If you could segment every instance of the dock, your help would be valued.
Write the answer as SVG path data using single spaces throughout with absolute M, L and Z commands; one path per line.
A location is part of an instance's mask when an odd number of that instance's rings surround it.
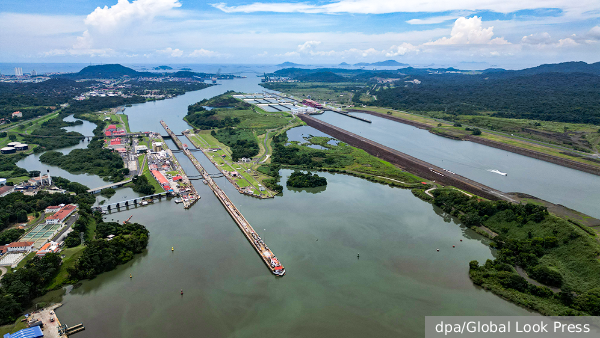
M 228 212 L 237 225 L 272 273 L 277 276 L 282 276 L 286 273 L 283 266 L 254 229 L 228 197 L 218 186 L 198 161 L 189 150 L 168 127 L 164 121 L 160 121 L 160 123 L 175 143 L 179 149 L 183 151 L 193 164 L 198 171 L 203 177 L 207 184 Z
M 188 191 L 185 195 L 180 193 L 181 198 L 185 209 L 189 209 L 193 205 L 200 199 L 200 195 L 197 192 L 194 187 L 191 183 L 188 177 L 170 148 L 166 147 L 165 151 L 166 150 L 172 159 L 177 171 L 182 178 L 182 180 Z M 160 142 L 166 145 L 162 137 L 159 135 Z

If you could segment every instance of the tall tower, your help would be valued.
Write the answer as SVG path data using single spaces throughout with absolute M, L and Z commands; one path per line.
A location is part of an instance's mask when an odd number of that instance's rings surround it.
M 37 76 L 37 72 L 34 70 L 31 71 L 31 76 Z
M 23 75 L 22 70 L 23 69 L 19 67 L 15 67 L 15 75 L 17 76 L 21 76 Z
M 47 170 L 47 174 L 48 186 L 52 186 L 52 182 L 50 172 L 49 174 L 49 170 Z

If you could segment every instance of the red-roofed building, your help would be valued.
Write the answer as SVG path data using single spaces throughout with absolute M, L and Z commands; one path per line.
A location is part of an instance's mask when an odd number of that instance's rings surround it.
M 111 140 L 110 139 L 110 144 L 111 146 L 115 145 L 119 145 L 121 144 L 121 140 L 120 138 L 116 138 Z
M 57 212 L 53 215 L 47 218 L 46 219 L 46 224 L 58 224 L 63 222 L 72 214 L 76 211 L 77 207 L 77 206 L 70 204 L 63 207 Z
M 120 130 L 112 132 L 112 136 L 126 136 L 126 134 L 127 134 L 125 130 Z
M 114 150 L 118 151 L 117 152 L 121 153 L 125 153 L 128 151 L 124 148 L 118 148 Z
M 111 137 L 112 133 L 111 131 L 106 130 L 104 133 L 106 137 Z
M 7 252 L 7 247 L 3 245 L 1 246 L 0 247 L 0 254 L 3 254 Z
M 33 250 L 33 248 L 34 242 L 14 242 L 7 245 L 6 246 L 7 250 L 9 253 L 14 252 L 28 252 L 32 250 Z
M 21 118 L 22 116 L 22 112 L 18 111 L 16 111 L 12 113 L 12 118 L 17 118 L 15 117 Z
M 157 170 L 151 170 L 151 172 L 152 174 L 159 183 L 162 186 L 167 185 L 167 186 L 169 185 L 168 181 L 164 176 L 164 175 Z
M 172 178 L 174 182 L 175 181 L 181 181 L 183 179 L 182 176 L 178 175 L 176 176 L 175 176 Z
M 108 131 L 115 131 L 117 130 L 116 125 L 112 124 L 110 125 L 105 129 Z
M 60 249 L 58 243 L 54 242 L 49 242 L 45 244 L 44 244 L 36 254 L 37 256 L 42 257 L 46 254 L 49 253 L 55 253 L 60 251 Z

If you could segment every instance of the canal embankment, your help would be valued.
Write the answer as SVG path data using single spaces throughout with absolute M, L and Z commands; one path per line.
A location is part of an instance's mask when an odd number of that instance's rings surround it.
M 214 181 L 204 168 L 185 145 L 180 141 L 175 133 L 171 131 L 164 121 L 161 121 L 161 124 L 176 145 L 190 160 L 199 173 L 203 176 L 204 180 L 227 211 L 255 250 L 272 273 L 277 276 L 283 276 L 285 273 L 285 269 L 257 232 L 253 228 L 225 193 Z
M 455 137 L 450 137 L 453 139 L 468 141 L 503 150 L 544 161 L 563 166 L 573 169 L 600 176 L 600 167 L 560 157 L 525 148 L 514 146 L 504 143 L 484 138 L 471 135 L 464 135 L 459 138 Z M 396 116 L 388 115 L 371 111 L 356 109 L 351 109 L 347 111 L 369 114 L 375 116 L 413 126 L 421 129 L 425 129 L 437 135 L 448 137 L 448 135 L 443 135 L 434 131 L 434 127 L 428 124 L 416 121 L 406 119 Z
M 396 150 L 327 123 L 307 115 L 299 115 L 300 118 L 310 126 L 352 146 L 365 150 L 367 153 L 396 165 L 411 173 L 430 180 L 446 185 L 450 185 L 485 198 L 496 200 L 500 199 L 514 202 L 513 198 L 502 192 L 449 171 Z

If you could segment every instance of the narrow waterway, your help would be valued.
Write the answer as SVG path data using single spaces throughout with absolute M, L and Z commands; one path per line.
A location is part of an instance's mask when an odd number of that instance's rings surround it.
M 39 157 L 44 153 L 35 153 L 16 163 L 16 165 L 29 171 L 40 171 L 45 174 L 49 170 L 50 175 L 54 177 L 59 176 L 72 181 L 78 182 L 92 188 L 103 186 L 108 183 L 98 176 L 84 173 L 77 174 L 73 174 L 57 166 L 45 164 L 40 162 Z M 116 194 L 110 198 L 98 196 L 96 203 L 115 201 L 119 201 L 141 195 L 136 193 L 130 188 L 120 188 L 116 190 Z M 70 127 L 64 127 L 65 130 L 78 132 L 86 136 L 94 135 L 93 131 L 97 126 L 92 123 L 81 119 L 83 124 Z M 88 147 L 89 141 L 85 140 L 76 145 L 57 149 L 55 150 L 65 154 L 75 149 L 82 149 Z M 71 115 L 65 118 L 64 121 L 72 122 L 78 120 Z
M 316 118 L 433 164 L 439 166 L 476 181 L 505 192 L 523 192 L 577 210 L 600 219 L 600 177 L 590 174 L 521 155 L 471 142 L 453 140 L 430 133 L 422 129 L 370 115 L 357 113 L 356 115 L 369 119 L 373 123 L 367 123 L 332 112 L 327 112 L 322 115 L 315 115 Z M 509 175 L 503 176 L 489 171 L 498 170 Z

